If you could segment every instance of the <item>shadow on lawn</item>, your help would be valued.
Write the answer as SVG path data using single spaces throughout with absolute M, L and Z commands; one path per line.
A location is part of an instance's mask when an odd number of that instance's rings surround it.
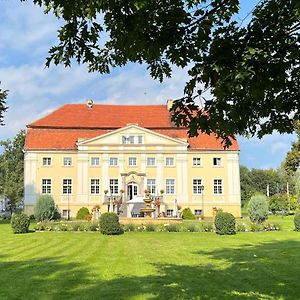
M 132 276 L 128 277 L 120 277 L 110 280 L 97 280 L 97 274 L 93 274 L 87 269 L 76 263 L 61 263 L 60 258 L 54 259 L 48 258 L 23 261 L 3 262 L 7 257 L 0 257 L 0 299 L 7 299 L 137 299 L 269 299 L 299 299 L 300 287 L 298 280 L 300 269 L 300 242 L 292 241 L 279 241 L 253 246 L 249 244 L 235 249 L 221 249 L 209 252 L 199 251 L 191 255 L 199 255 L 199 261 L 203 261 L 205 257 L 211 262 L 197 266 L 156 264 L 157 274 L 143 277 Z

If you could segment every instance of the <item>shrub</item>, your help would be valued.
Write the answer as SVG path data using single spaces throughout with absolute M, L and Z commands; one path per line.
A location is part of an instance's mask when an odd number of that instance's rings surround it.
M 281 230 L 280 224 L 278 223 L 268 223 L 263 225 L 264 227 L 264 231 L 277 231 Z
M 129 224 L 125 224 L 124 227 L 124 231 L 127 232 L 134 232 L 136 228 L 136 226 L 134 224 L 130 223 Z
M 202 231 L 207 232 L 213 232 L 214 230 L 214 228 L 213 223 L 209 222 L 206 222 L 201 224 L 202 226 Z
M 295 230 L 298 231 L 300 231 L 300 214 L 299 212 L 295 214 L 294 219 Z
M 88 208 L 84 207 L 81 207 L 78 211 L 76 217 L 77 220 L 86 220 L 88 219 L 90 214 Z
M 237 223 L 236 226 L 236 231 L 239 232 L 245 232 L 247 229 L 245 224 L 243 223 Z
M 263 222 L 267 219 L 268 215 L 268 206 L 266 198 L 266 196 L 262 195 L 254 195 L 256 196 L 252 196 L 249 202 L 248 207 L 248 211 L 249 217 L 251 221 L 258 224 Z
M 155 225 L 151 223 L 147 223 L 149 224 L 146 224 L 146 231 L 150 232 L 154 232 L 155 230 Z
M 180 230 L 180 226 L 177 224 L 168 224 L 170 225 L 166 226 L 166 230 L 169 232 L 179 232 Z
M 235 220 L 234 216 L 230 213 L 226 212 L 220 212 L 216 215 L 215 219 L 215 223 L 216 233 L 222 235 L 231 235 L 236 233 L 235 226 Z
M 250 231 L 255 232 L 263 231 L 264 230 L 264 226 L 261 224 L 255 223 L 251 223 L 250 226 Z
M 11 219 L 11 226 L 14 233 L 25 233 L 29 231 L 30 219 L 27 215 L 23 213 L 18 213 L 20 214 L 13 214 L 12 218 Z
M 274 195 L 270 197 L 268 201 L 269 209 L 274 214 L 278 212 L 288 212 L 289 208 L 289 199 L 287 195 Z
M 86 231 L 97 231 L 99 228 L 97 223 L 91 222 L 89 222 L 85 224 L 85 227 Z
M 192 212 L 190 208 L 187 208 L 183 209 L 181 216 L 183 219 L 188 220 L 193 220 L 195 219 L 195 215 Z
M 198 232 L 199 230 L 198 226 L 195 226 L 197 225 L 193 223 L 189 223 L 188 225 L 187 223 L 187 231 L 190 232 Z
M 110 212 L 109 214 L 108 212 L 106 213 L 101 214 L 99 221 L 100 231 L 102 234 L 109 235 L 115 235 L 122 234 L 123 232 L 123 230 L 121 226 L 120 227 L 119 219 L 117 215 L 117 214 Z
M 53 220 L 61 218 L 60 217 L 60 215 L 55 206 L 54 200 L 53 200 L 52 196 L 48 195 L 44 195 L 39 197 L 36 203 L 34 211 L 34 214 L 37 221 Z

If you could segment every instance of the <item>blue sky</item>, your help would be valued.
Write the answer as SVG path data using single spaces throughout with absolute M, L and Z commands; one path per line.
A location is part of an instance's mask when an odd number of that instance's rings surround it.
M 61 105 L 67 103 L 83 103 L 89 98 L 94 99 L 95 103 L 136 104 L 164 104 L 167 99 L 175 99 L 181 97 L 184 84 L 187 78 L 185 70 L 175 69 L 172 78 L 160 83 L 152 79 L 144 66 L 130 64 L 123 68 L 114 69 L 110 75 L 102 75 L 94 73 L 88 73 L 85 66 L 74 65 L 67 69 L 62 66 L 52 66 L 48 69 L 44 65 L 50 47 L 56 43 L 56 32 L 60 23 L 51 15 L 44 15 L 42 9 L 33 5 L 30 1 L 22 2 L 15 0 L 9 1 L 0 1 L 0 74 L 1 88 L 10 90 L 7 102 L 9 109 L 5 116 L 5 126 L 0 127 L 0 140 L 13 137 L 20 129 L 24 129 L 25 125 L 46 114 Z M 275 168 L 279 166 L 290 147 L 291 142 L 295 139 L 295 135 L 281 135 L 276 133 L 259 140 L 255 138 L 249 139 L 238 137 L 241 149 L 241 164 L 245 165 L 250 168 Z M 242 4 L 241 12 L 238 18 L 243 19 L 248 13 L 257 1 L 245 1 Z

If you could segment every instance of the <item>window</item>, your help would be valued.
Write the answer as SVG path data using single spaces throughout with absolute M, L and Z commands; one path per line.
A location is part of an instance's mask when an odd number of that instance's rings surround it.
M 204 188 L 202 184 L 202 180 L 200 179 L 193 179 L 193 194 L 202 194 L 202 192 Z
M 155 166 L 155 157 L 148 157 L 147 160 L 147 166 Z
M 51 179 L 42 179 L 42 194 L 51 194 Z
M 136 166 L 137 164 L 137 158 L 135 157 L 129 157 L 128 162 L 129 166 Z
M 72 179 L 63 179 L 63 194 L 71 194 L 72 192 Z
M 172 157 L 167 157 L 166 160 L 166 166 L 174 166 L 174 158 Z
M 223 193 L 222 186 L 222 179 L 214 179 L 214 184 L 213 186 L 214 190 L 214 194 L 221 194 Z
M 100 179 L 91 179 L 91 194 L 100 194 Z
M 156 180 L 154 179 L 147 179 L 147 190 L 148 190 L 151 192 L 149 193 L 154 195 L 156 192 Z
M 122 144 L 134 144 L 134 136 L 130 136 L 126 137 L 127 136 L 122 136 Z
M 65 218 L 69 218 L 70 214 L 70 210 L 62 210 L 62 216 Z
M 51 166 L 51 157 L 43 157 L 43 166 Z
M 99 157 L 92 157 L 91 160 L 91 166 L 99 166 L 100 165 L 100 161 Z
M 64 157 L 63 160 L 63 165 L 66 166 L 71 166 L 72 164 L 72 158 L 70 157 Z
M 166 194 L 175 194 L 175 179 L 166 179 Z
M 109 161 L 110 166 L 117 166 L 118 164 L 118 158 L 114 157 L 111 157 Z
M 200 209 L 195 209 L 194 211 L 194 215 L 197 216 L 202 215 L 202 210 Z
M 113 196 L 114 195 L 118 194 L 118 179 L 110 179 L 110 192 Z
M 214 157 L 213 160 L 213 166 L 221 166 L 221 158 L 217 157 Z
M 143 142 L 143 136 L 138 136 L 138 144 L 142 144 Z
M 199 157 L 193 157 L 193 166 L 201 166 L 201 158 Z
M 173 209 L 167 209 L 166 213 L 167 215 L 167 217 L 172 217 L 173 215 Z

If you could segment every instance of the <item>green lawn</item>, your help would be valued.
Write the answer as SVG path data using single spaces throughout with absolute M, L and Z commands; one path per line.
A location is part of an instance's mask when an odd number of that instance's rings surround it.
M 219 236 L 214 233 L 199 233 L 135 232 L 117 236 L 103 236 L 99 233 L 71 232 L 40 232 L 17 235 L 11 234 L 10 224 L 0 224 L 0 299 L 248 299 L 299 299 L 300 291 L 299 277 L 300 271 L 300 232 L 289 231 L 253 233 L 239 233 L 234 236 Z

